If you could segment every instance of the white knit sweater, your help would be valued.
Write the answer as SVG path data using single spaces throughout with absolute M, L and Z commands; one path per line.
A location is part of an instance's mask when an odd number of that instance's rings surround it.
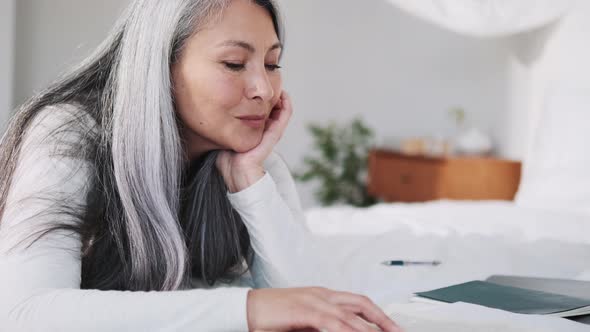
M 293 284 L 292 276 L 309 236 L 303 222 L 303 215 L 291 175 L 283 161 L 273 153 L 265 163 L 266 175 L 256 183 L 241 192 L 228 195 L 232 205 L 240 214 L 249 231 L 255 255 L 254 264 L 251 274 L 233 284 L 217 286 L 213 289 L 198 288 L 184 291 L 146 292 L 81 290 L 81 242 L 79 236 L 63 231 L 55 232 L 43 237 L 28 248 L 17 246 L 13 251 L 8 249 L 40 228 L 43 223 L 57 221 L 50 215 L 42 213 L 48 210 L 49 201 L 31 197 L 40 192 L 54 198 L 66 198 L 73 204 L 83 204 L 91 167 L 79 160 L 54 157 L 55 147 L 48 143 L 47 134 L 71 117 L 72 106 L 63 106 L 48 107 L 35 117 L 25 136 L 16 171 L 0 226 L 0 331 L 192 331 L 247 331 L 246 293 L 253 287 L 285 287 Z M 68 139 L 76 140 L 81 139 L 70 132 Z

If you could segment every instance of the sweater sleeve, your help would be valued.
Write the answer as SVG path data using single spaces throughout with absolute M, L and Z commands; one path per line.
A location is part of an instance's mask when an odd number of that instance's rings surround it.
M 315 269 L 313 255 L 316 244 L 305 223 L 305 218 L 292 176 L 286 164 L 277 154 L 273 153 L 265 162 L 266 174 L 251 186 L 237 193 L 228 193 L 229 200 L 242 218 L 249 232 L 254 253 L 254 262 L 251 269 L 253 283 L 256 288 L 269 287 L 289 287 L 302 286 L 306 284 L 301 272 Z
M 247 298 L 248 288 L 236 287 L 160 292 L 80 290 L 81 272 L 81 240 L 76 233 L 65 231 L 53 231 L 31 243 L 26 241 L 44 226 L 57 222 L 69 224 L 76 222 L 65 214 L 51 212 L 56 200 L 65 200 L 70 204 L 83 206 L 88 189 L 87 184 L 92 171 L 90 165 L 81 160 L 64 156 L 57 157 L 62 146 L 55 146 L 56 128 L 68 121 L 72 113 L 64 111 L 68 106 L 46 108 L 34 118 L 23 139 L 23 143 L 0 225 L 0 329 L 4 331 L 177 331 L 247 331 Z M 84 139 L 69 131 L 61 142 L 66 145 Z

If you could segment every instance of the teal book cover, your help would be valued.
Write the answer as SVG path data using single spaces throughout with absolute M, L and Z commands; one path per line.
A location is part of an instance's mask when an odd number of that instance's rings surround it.
M 516 313 L 531 314 L 546 314 L 555 315 L 563 317 L 569 316 L 582 315 L 590 313 L 590 300 L 583 299 L 562 295 L 515 287 L 505 286 L 483 281 L 473 281 L 456 285 L 425 292 L 415 293 L 420 297 L 432 300 L 450 303 L 459 302 L 465 302 L 508 311 Z

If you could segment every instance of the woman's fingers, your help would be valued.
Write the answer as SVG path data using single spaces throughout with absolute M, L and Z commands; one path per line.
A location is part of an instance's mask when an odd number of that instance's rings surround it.
M 268 139 L 273 145 L 277 143 L 286 129 L 293 111 L 292 106 L 289 95 L 284 91 L 281 96 L 281 100 L 278 104 L 276 109 L 272 111 L 269 118 L 269 122 L 266 130 L 264 139 Z
M 367 297 L 360 295 L 344 292 L 333 292 L 329 299 L 330 302 L 345 306 L 356 314 L 359 315 L 369 322 L 375 324 L 385 332 L 400 332 L 401 330 L 399 326 L 390 318 L 375 304 Z
M 281 101 L 273 111 L 270 116 L 265 127 L 261 141 L 254 149 L 245 153 L 244 158 L 251 159 L 262 162 L 272 151 L 281 138 L 288 125 L 292 112 L 290 100 L 286 92 L 282 92 Z
M 354 329 L 351 325 L 337 317 L 320 311 L 316 311 L 315 313 L 309 315 L 309 325 L 318 330 L 319 331 L 326 331 L 359 332 L 366 332 L 363 330 L 358 330 Z
M 347 310 L 344 307 L 327 302 L 322 301 L 316 304 L 317 306 L 317 312 L 321 312 L 325 315 L 338 319 L 356 332 L 374 332 L 374 330 L 355 313 L 353 311 Z M 328 331 L 332 330 L 326 328 Z
M 386 331 L 390 331 L 392 330 L 396 332 L 402 331 L 400 326 L 398 325 L 388 317 L 381 322 L 377 323 L 374 318 L 367 317 L 364 310 L 360 307 L 353 305 L 349 305 L 343 304 L 343 308 L 357 315 L 363 319 L 369 324 L 371 325 L 373 329 L 379 328 L 381 330 Z M 386 325 L 392 323 L 390 327 L 386 327 Z
M 382 329 L 376 324 L 370 321 L 370 319 L 365 316 L 360 308 L 356 306 L 350 305 L 341 305 L 342 307 L 351 312 L 354 313 L 364 320 L 372 329 L 371 331 L 386 331 Z M 395 325 L 398 330 L 393 330 L 396 331 L 401 331 L 400 327 L 397 325 Z

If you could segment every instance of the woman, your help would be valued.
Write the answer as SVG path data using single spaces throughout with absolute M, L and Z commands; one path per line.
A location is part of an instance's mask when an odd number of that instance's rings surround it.
M 296 192 L 285 164 L 271 151 L 284 131 L 292 112 L 289 96 L 281 90 L 281 77 L 278 64 L 282 49 L 280 24 L 274 3 L 262 0 L 135 0 L 98 51 L 61 80 L 23 106 L 13 118 L 1 145 L 0 207 L 2 214 L 0 233 L 0 319 L 6 331 L 284 331 L 302 329 L 338 331 L 370 331 L 369 327 L 359 316 L 387 331 L 398 331 L 398 327 L 366 297 L 322 288 L 251 288 L 294 286 L 294 257 L 300 257 L 307 239 Z

